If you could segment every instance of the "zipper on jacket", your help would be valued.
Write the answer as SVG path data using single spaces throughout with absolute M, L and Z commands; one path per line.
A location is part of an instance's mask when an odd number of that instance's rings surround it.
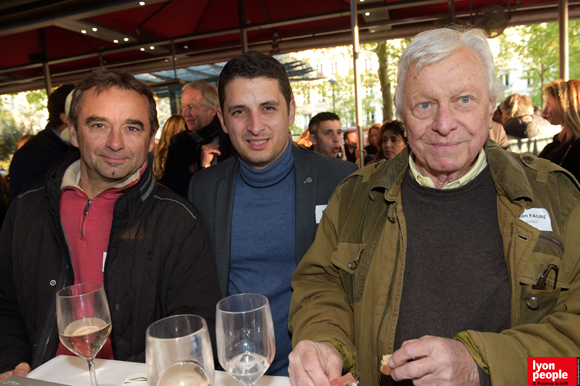
M 557 239 L 555 237 L 541 233 L 538 239 L 538 241 L 542 241 L 547 243 L 559 249 L 563 252 L 564 252 L 563 244 Z
M 92 201 L 92 199 L 89 199 L 84 209 L 83 214 L 83 220 L 81 228 L 81 238 L 84 239 L 84 229 L 85 223 Z

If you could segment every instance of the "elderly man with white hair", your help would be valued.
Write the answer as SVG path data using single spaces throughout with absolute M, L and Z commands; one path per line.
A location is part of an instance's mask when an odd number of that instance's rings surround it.
M 315 242 L 301 261 L 293 277 L 293 292 L 289 320 L 295 350 L 290 354 L 289 374 L 292 385 L 325 386 L 348 371 L 363 385 L 396 384 L 435 385 L 527 385 L 527 357 L 580 356 L 580 244 L 577 240 L 580 227 L 580 188 L 572 176 L 561 167 L 528 154 L 509 153 L 487 138 L 497 97 L 502 88 L 497 79 L 493 58 L 484 33 L 478 30 L 462 31 L 446 28 L 420 33 L 403 54 L 398 67 L 397 111 L 406 128 L 409 146 L 393 159 L 364 168 L 349 176 L 335 191 L 322 218 Z M 384 354 L 393 354 L 388 363 L 393 372 L 387 377 L 379 371 Z

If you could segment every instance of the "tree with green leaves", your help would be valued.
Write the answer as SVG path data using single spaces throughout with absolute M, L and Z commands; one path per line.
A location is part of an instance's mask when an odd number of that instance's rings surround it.
M 21 105 L 16 108 L 12 108 L 12 105 L 17 105 L 12 101 L 18 98 L 16 94 L 4 95 L 0 96 L 0 166 L 7 170 L 9 157 L 16 151 L 16 143 L 22 136 L 39 130 L 44 127 L 45 112 L 47 99 L 45 90 L 38 90 L 25 93 L 26 104 Z
M 499 37 L 500 43 L 500 52 L 497 56 L 497 66 L 500 71 L 508 72 L 514 70 L 512 58 L 517 59 L 521 64 L 524 75 L 531 87 L 530 96 L 535 106 L 543 106 L 545 98 L 543 90 L 550 82 L 559 78 L 559 32 L 557 23 L 542 23 L 537 24 L 513 27 L 507 30 Z M 580 78 L 580 41 L 577 37 L 580 32 L 580 21 L 570 21 L 568 25 L 569 31 L 569 58 L 570 78 Z
M 370 43 L 363 45 L 367 49 L 375 52 L 379 63 L 378 76 L 382 95 L 383 107 L 383 120 L 392 120 L 394 116 L 393 107 L 393 91 L 396 84 L 397 65 L 401 55 L 410 42 L 410 39 L 402 39 L 400 40 L 382 41 L 374 43 Z

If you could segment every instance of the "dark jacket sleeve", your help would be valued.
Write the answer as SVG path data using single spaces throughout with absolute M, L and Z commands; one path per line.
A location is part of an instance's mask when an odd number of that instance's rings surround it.
M 15 288 L 13 273 L 12 238 L 14 219 L 16 211 L 14 206 L 9 210 L 0 234 L 0 373 L 14 369 L 16 365 L 22 362 L 30 363 L 32 354 L 28 336 L 25 325 L 20 312 Z

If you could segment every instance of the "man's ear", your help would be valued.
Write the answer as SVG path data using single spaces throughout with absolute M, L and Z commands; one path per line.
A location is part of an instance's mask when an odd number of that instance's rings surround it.
M 79 148 L 79 146 L 76 127 L 71 123 L 69 125 L 70 143 L 75 147 Z
M 153 153 L 154 153 L 155 149 L 155 140 L 156 134 L 158 129 L 156 129 L 152 134 L 150 138 L 149 146 L 148 148 L 148 152 Z
M 61 121 L 65 124 L 70 125 L 70 121 L 69 117 L 65 114 L 64 113 L 60 113 L 59 118 L 60 116 Z
M 222 128 L 225 133 L 229 134 L 226 126 L 225 123 L 222 111 L 221 109 L 218 109 L 217 112 L 218 117 Z
M 215 116 L 219 110 L 218 106 L 214 105 L 210 111 L 211 111 L 211 113 L 212 117 L 216 117 Z
M 310 140 L 312 143 L 312 144 L 316 146 L 317 144 L 317 139 L 315 134 L 310 134 Z
M 493 117 L 495 110 L 495 101 L 491 100 L 490 101 L 490 107 L 489 126 L 490 130 L 492 127 Z
M 296 107 L 295 100 L 294 101 L 294 96 L 292 93 L 292 98 L 289 104 L 289 126 L 291 126 L 294 124 Z

